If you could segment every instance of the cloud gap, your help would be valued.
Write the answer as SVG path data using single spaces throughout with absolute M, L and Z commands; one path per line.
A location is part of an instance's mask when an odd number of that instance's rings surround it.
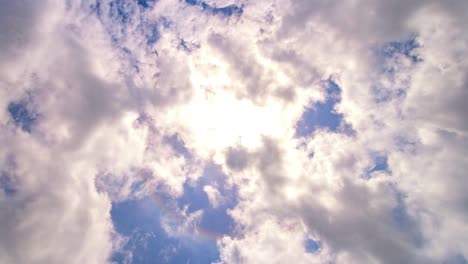
M 304 137 L 308 136 L 317 129 L 326 129 L 332 132 L 342 132 L 347 133 L 351 131 L 351 127 L 344 122 L 342 114 L 336 112 L 335 107 L 341 100 L 341 88 L 333 81 L 330 78 L 326 83 L 326 97 L 324 102 L 317 102 L 310 106 L 306 107 L 304 112 L 301 118 L 296 125 L 296 137 Z
M 216 7 L 215 5 L 211 5 L 203 1 L 193 0 L 185 0 L 185 3 L 192 6 L 200 6 L 204 12 L 205 12 L 212 15 L 222 15 L 227 17 L 236 16 L 241 16 L 243 12 L 243 6 L 240 6 L 233 4 L 222 7 Z
M 128 238 L 128 240 L 122 248 L 113 254 L 110 260 L 120 263 L 125 263 L 127 256 L 131 256 L 131 262 L 136 264 L 151 263 L 157 259 L 164 260 L 164 263 L 211 263 L 219 260 L 219 252 L 217 248 L 216 241 L 207 239 L 196 235 L 191 235 L 180 237 L 175 237 L 167 234 L 163 226 L 164 211 L 163 213 L 149 196 L 141 199 L 129 200 L 112 204 L 111 217 L 116 230 L 120 234 Z
M 423 62 L 422 58 L 419 56 L 418 51 L 421 47 L 415 36 L 413 36 L 406 40 L 402 41 L 396 41 L 388 42 L 376 49 L 377 64 L 381 72 L 380 81 L 376 83 L 370 88 L 376 103 L 385 103 L 394 100 L 402 100 L 406 95 L 406 91 L 411 80 L 406 74 L 414 66 Z
M 219 167 L 215 165 L 208 165 L 205 170 L 202 176 L 194 182 L 186 182 L 184 185 L 184 193 L 177 201 L 179 208 L 187 208 L 188 214 L 200 210 L 204 211 L 202 217 L 200 220 L 199 227 L 208 232 L 216 234 L 219 236 L 226 235 L 232 235 L 235 227 L 235 223 L 232 217 L 228 214 L 228 210 L 232 209 L 237 205 L 238 201 L 237 188 L 234 186 L 229 186 L 226 181 L 226 176 L 221 171 Z M 218 205 L 213 205 L 206 190 L 206 185 L 214 188 L 219 192 L 221 200 Z
M 374 153 L 370 155 L 372 160 L 372 164 L 371 165 L 367 170 L 365 174 L 365 179 L 370 179 L 374 177 L 380 173 L 384 173 L 387 175 L 391 174 L 391 171 L 388 164 L 388 157 L 386 154 L 382 153 Z
M 320 250 L 320 246 L 319 242 L 309 238 L 305 240 L 304 244 L 306 252 L 310 253 L 314 253 Z
M 25 100 L 14 102 L 9 102 L 7 109 L 14 124 L 26 132 L 31 132 L 33 128 L 36 124 L 38 118 L 38 114 L 34 112 L 31 108 L 30 104 Z
M 394 57 L 399 54 L 403 55 L 409 58 L 414 63 L 422 62 L 422 57 L 421 59 L 415 51 L 422 46 L 417 42 L 417 38 L 413 36 L 406 40 L 402 41 L 395 41 L 389 42 L 383 45 L 381 49 L 381 54 L 385 57 L 390 58 Z

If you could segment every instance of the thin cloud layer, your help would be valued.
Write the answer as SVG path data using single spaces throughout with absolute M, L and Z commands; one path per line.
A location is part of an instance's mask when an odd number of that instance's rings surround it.
M 468 96 L 468 4 L 463 0 L 439 1 L 262 1 L 84 0 L 57 2 L 16 1 L 0 4 L 0 171 L 0 263 L 8 263 L 310 263 L 466 263 L 468 258 L 467 172 L 468 168 L 468 108 L 465 102 Z

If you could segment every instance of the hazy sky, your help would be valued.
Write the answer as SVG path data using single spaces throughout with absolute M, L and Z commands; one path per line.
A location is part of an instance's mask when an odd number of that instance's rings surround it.
M 64 0 L 0 0 L 0 264 L 137 264 L 141 263 L 200 264 L 282 264 L 286 263 L 349 264 L 468 264 L 468 1 L 462 0 Z

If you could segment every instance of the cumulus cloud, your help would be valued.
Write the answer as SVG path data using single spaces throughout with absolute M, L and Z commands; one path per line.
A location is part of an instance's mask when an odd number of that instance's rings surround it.
M 216 208 L 221 204 L 223 203 L 222 199 L 223 199 L 220 193 L 217 189 L 210 185 L 205 185 L 203 188 L 204 191 L 207 195 L 211 205 L 215 208 Z
M 22 1 L 0 3 L 0 143 L 0 263 L 111 263 L 123 248 L 128 251 L 121 263 L 136 261 L 128 243 L 157 240 L 151 230 L 137 231 L 138 237 L 121 233 L 111 212 L 127 201 L 145 201 L 145 206 L 156 206 L 161 214 L 159 236 L 190 244 L 196 236 L 206 236 L 216 242 L 217 262 L 226 263 L 436 263 L 466 262 L 468 255 L 466 173 L 468 167 L 467 150 L 468 42 L 468 4 L 463 0 L 437 1 L 259 1 L 81 0 L 61 3 Z M 178 254 L 176 245 L 161 252 L 169 260 Z M 211 165 L 219 170 L 211 174 L 206 172 Z M 184 244 L 185 255 L 193 248 Z

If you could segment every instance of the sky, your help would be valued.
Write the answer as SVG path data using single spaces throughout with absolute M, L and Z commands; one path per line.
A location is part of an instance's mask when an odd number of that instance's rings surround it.
M 0 7 L 0 263 L 25 264 L 85 263 L 94 264 L 256 264 L 260 263 L 373 264 L 468 264 L 468 50 L 468 2 L 464 0 L 261 0 L 54 0 L 1 1 Z

